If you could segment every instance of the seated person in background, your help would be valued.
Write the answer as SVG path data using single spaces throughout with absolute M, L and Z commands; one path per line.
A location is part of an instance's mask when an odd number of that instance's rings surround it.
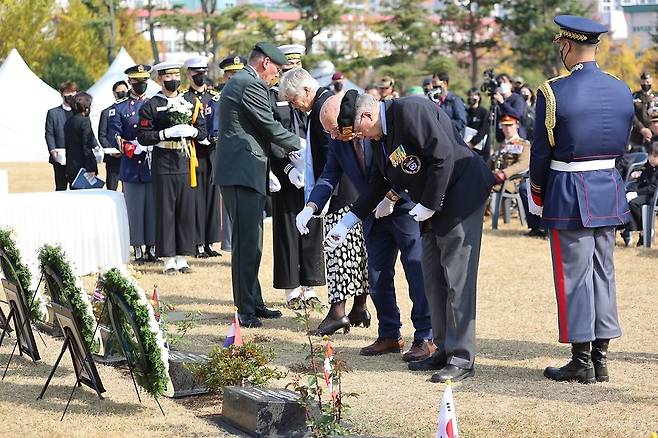
M 72 111 L 73 115 L 67 120 L 64 126 L 64 136 L 66 147 L 66 171 L 67 181 L 71 187 L 80 169 L 84 168 L 87 172 L 96 175 L 98 171 L 96 158 L 92 150 L 98 146 L 97 141 L 93 133 L 89 116 L 92 100 L 92 96 L 85 92 L 78 92 L 74 97 L 72 107 Z
M 514 193 L 519 191 L 526 214 L 527 225 L 530 230 L 526 235 L 532 237 L 539 237 L 544 238 L 548 235 L 541 227 L 541 220 L 538 216 L 530 214 L 527 203 L 527 187 L 525 179 L 515 180 L 513 184 L 505 184 L 505 180 L 515 175 L 523 174 L 528 171 L 530 158 L 530 142 L 520 137 L 518 133 L 520 122 L 516 116 L 509 114 L 503 114 L 500 118 L 500 127 L 505 138 L 492 158 L 492 167 L 497 185 L 493 190 L 500 190 L 504 187 L 507 192 Z
M 640 172 L 637 181 L 630 185 L 626 194 L 631 214 L 631 220 L 622 235 L 627 247 L 630 243 L 630 231 L 639 231 L 640 233 L 637 246 L 641 246 L 645 243 L 642 228 L 642 206 L 651 203 L 655 192 L 658 186 L 658 141 L 654 141 L 648 147 L 648 159 L 643 170 L 634 172 L 630 177 L 637 177 L 636 172 Z

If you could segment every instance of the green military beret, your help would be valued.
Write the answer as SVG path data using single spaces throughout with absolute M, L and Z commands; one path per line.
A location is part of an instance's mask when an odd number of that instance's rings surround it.
M 274 63 L 278 65 L 284 65 L 288 64 L 288 60 L 284 53 L 278 48 L 274 45 L 270 43 L 266 42 L 260 42 L 256 44 L 255 49 L 259 51 L 269 58 Z

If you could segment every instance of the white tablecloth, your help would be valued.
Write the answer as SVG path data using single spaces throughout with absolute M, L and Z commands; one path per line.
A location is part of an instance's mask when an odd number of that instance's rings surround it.
M 16 241 L 23 260 L 31 271 L 35 284 L 39 278 L 37 253 L 39 248 L 46 243 L 61 245 L 73 267 L 74 273 L 81 276 L 98 272 L 99 268 L 105 270 L 126 264 L 129 257 L 129 227 L 125 201 L 122 193 L 101 189 L 92 189 L 62 192 L 9 194 L 0 198 L 0 226 L 13 228 Z

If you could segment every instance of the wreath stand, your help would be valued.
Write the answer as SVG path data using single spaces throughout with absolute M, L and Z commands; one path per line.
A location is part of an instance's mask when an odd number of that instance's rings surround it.
M 11 329 L 11 323 L 13 318 L 16 340 L 3 374 L 2 380 L 4 380 L 11 362 L 18 346 L 19 356 L 25 354 L 32 359 L 33 363 L 41 359 L 37 347 L 32 329 L 29 309 L 31 308 L 43 279 L 43 275 L 40 279 L 36 289 L 30 300 L 29 306 L 25 302 L 25 295 L 22 287 L 18 279 L 15 269 L 4 250 L 0 247 L 0 263 L 7 278 L 2 281 L 10 308 L 9 314 L 5 317 L 4 313 L 1 315 L 0 322 L 2 322 L 3 329 L 0 338 L 0 347 L 4 339 Z M 37 330 L 37 333 L 45 346 L 47 345 Z M 9 279 L 17 280 L 15 282 Z
M 74 315 L 72 310 L 52 301 L 51 305 L 55 313 L 56 318 L 60 324 L 65 339 L 61 351 L 37 400 L 42 399 L 55 373 L 64 354 L 68 349 L 70 354 L 76 376 L 76 380 L 61 418 L 62 422 L 67 411 L 76 389 L 83 384 L 94 390 L 97 394 L 100 400 L 104 400 L 102 393 L 106 392 L 104 388 L 89 348 L 84 341 L 78 322 Z M 48 266 L 44 266 L 44 270 L 46 275 L 46 281 L 52 280 L 62 289 L 64 289 L 64 285 L 60 277 Z M 98 322 L 95 329 L 98 330 L 99 324 Z

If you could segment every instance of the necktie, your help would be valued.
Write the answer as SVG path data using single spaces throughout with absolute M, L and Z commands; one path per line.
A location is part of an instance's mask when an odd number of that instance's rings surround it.
M 363 147 L 361 142 L 360 139 L 356 138 L 353 141 L 353 146 L 357 160 L 358 163 L 361 170 L 365 173 L 365 159 Z

